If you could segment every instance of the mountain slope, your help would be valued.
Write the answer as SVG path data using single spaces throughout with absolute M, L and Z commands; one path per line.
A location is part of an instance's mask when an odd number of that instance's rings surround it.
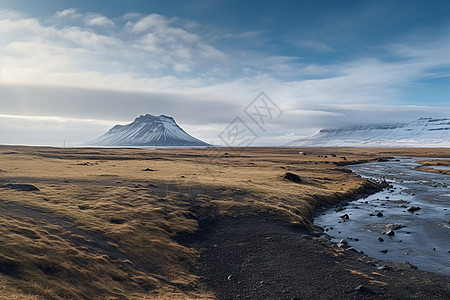
M 207 146 L 208 144 L 198 139 L 193 137 L 187 133 L 180 127 L 177 124 L 173 118 L 165 115 L 155 116 L 149 114 L 145 115 L 142 115 L 134 120 L 132 123 L 125 125 L 117 125 L 112 128 L 105 134 L 97 139 L 87 143 L 87 145 L 98 146 Z
M 335 129 L 323 129 L 312 136 L 296 140 L 288 144 L 290 146 L 328 146 L 343 147 L 347 146 L 352 147 L 450 147 L 450 118 L 442 118 L 438 119 L 430 118 L 421 118 L 409 123 L 382 124 L 364 125 L 357 125 Z

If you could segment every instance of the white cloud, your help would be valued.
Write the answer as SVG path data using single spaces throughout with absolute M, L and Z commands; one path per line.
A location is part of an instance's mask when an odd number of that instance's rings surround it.
M 85 17 L 85 19 L 84 20 L 87 25 L 92 26 L 108 27 L 114 25 L 114 22 L 108 18 L 100 14 L 92 13 L 88 13 Z
M 4 115 L 61 115 L 72 123 L 81 124 L 75 118 L 129 120 L 141 113 L 164 113 L 173 115 L 201 138 L 208 140 L 217 136 L 216 131 L 242 112 L 240 111 L 263 89 L 286 113 L 275 128 L 283 137 L 287 131 L 297 136 L 307 134 L 320 127 L 374 119 L 413 118 L 426 111 L 429 115 L 449 114 L 448 106 L 438 110 L 428 107 L 413 109 L 400 106 L 390 109 L 417 80 L 449 75 L 450 57 L 450 36 L 434 37 L 435 41 L 421 44 L 399 44 L 386 47 L 387 53 L 401 59 L 384 60 L 375 56 L 348 60 L 331 64 L 305 63 L 299 57 L 270 55 L 263 51 L 225 51 L 216 47 L 209 33 L 204 35 L 196 31 L 201 25 L 156 14 L 144 15 L 134 13 L 112 20 L 102 15 L 90 13 L 83 14 L 76 9 L 68 9 L 57 13 L 53 19 L 42 21 L 11 12 L 0 15 L 0 85 L 3 126 L 9 121 L 37 124 L 32 118 L 9 118 Z M 222 38 L 258 38 L 259 32 L 226 33 Z M 321 51 L 332 51 L 327 45 L 308 40 L 302 46 Z M 46 92 L 33 90 L 32 85 L 45 87 Z M 59 121 L 46 119 L 45 125 Z M 57 92 L 52 87 L 65 87 Z M 203 128 L 198 128 L 199 124 L 210 124 Z M 379 105 L 371 111 L 373 104 Z M 63 22 L 70 19 L 70 25 Z M 4 86 L 15 87 L 8 90 Z
M 164 16 L 157 14 L 150 14 L 140 19 L 135 23 L 131 22 L 127 23 L 127 27 L 129 27 L 132 32 L 138 34 L 149 31 L 152 31 L 159 28 L 168 28 L 168 20 Z
M 61 11 L 56 12 L 55 16 L 62 19 L 65 18 L 78 18 L 82 16 L 82 14 L 80 14 L 78 9 L 74 8 L 68 8 L 70 9 L 65 9 Z
M 160 81 L 164 73 L 182 74 L 190 73 L 220 62 L 225 58 L 225 54 L 203 41 L 201 37 L 173 23 L 175 19 L 168 19 L 161 15 L 133 16 L 134 20 L 114 28 L 111 20 L 99 14 L 87 13 L 84 17 L 85 24 L 80 21 L 76 26 L 60 25 L 58 21 L 47 20 L 45 24 L 34 18 L 24 18 L 18 14 L 0 18 L 0 66 L 8 71 L 8 76 L 2 78 L 5 83 L 45 84 L 98 87 L 133 88 L 142 88 L 141 82 Z M 57 13 L 57 19 L 80 13 L 75 9 L 69 9 Z M 109 26 L 112 30 L 107 35 L 98 30 L 103 26 Z

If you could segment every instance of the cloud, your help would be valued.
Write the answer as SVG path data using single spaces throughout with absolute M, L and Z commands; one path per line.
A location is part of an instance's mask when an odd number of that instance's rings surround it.
M 100 14 L 83 13 L 76 9 L 67 9 L 44 21 L 11 12 L 0 15 L 0 104 L 2 108 L 4 129 L 9 122 L 34 126 L 41 121 L 46 131 L 55 124 L 72 132 L 75 141 L 83 138 L 74 131 L 81 128 L 86 137 L 82 141 L 96 137 L 87 131 L 88 124 L 105 129 L 105 124 L 78 121 L 82 119 L 130 121 L 142 113 L 173 115 L 189 132 L 208 141 L 216 139 L 219 132 L 237 116 L 244 116 L 242 110 L 261 91 L 265 91 L 286 113 L 267 131 L 284 138 L 309 134 L 323 127 L 334 127 L 353 122 L 392 121 L 397 119 L 408 120 L 421 116 L 449 116 L 449 107 L 444 105 L 437 109 L 429 106 L 415 107 L 404 106 L 406 94 L 421 80 L 450 76 L 450 34 L 435 35 L 418 43 L 410 41 L 382 46 L 383 55 L 368 55 L 328 62 L 313 61 L 307 64 L 302 57 L 275 54 L 263 47 L 259 50 L 249 50 L 221 48 L 214 42 L 222 38 L 233 39 L 258 38 L 261 32 L 228 32 L 203 29 L 201 24 L 157 14 L 142 15 L 134 12 L 112 20 Z M 322 41 L 306 40 L 296 45 L 324 53 L 336 51 Z M 64 126 L 56 119 L 32 119 L 37 116 L 58 116 L 74 126 Z M 223 32 L 215 39 L 212 32 Z M 23 126 L 21 134 L 27 135 Z
M 55 14 L 57 18 L 62 18 L 60 19 L 69 18 L 78 18 L 82 16 L 82 14 L 80 14 L 78 9 L 74 8 L 68 8 L 70 9 L 65 9 L 61 11 L 56 12 L 56 14 Z
M 108 18 L 100 14 L 94 13 L 89 13 L 85 16 L 84 20 L 87 25 L 92 26 L 108 27 L 114 25 L 114 22 Z
M 89 13 L 84 14 L 84 24 L 81 19 L 76 25 L 62 25 L 60 18 L 81 14 L 75 9 L 68 9 L 57 13 L 56 20 L 48 20 L 44 23 L 34 18 L 23 17 L 19 14 L 11 14 L 0 18 L 0 47 L 0 63 L 2 68 L 8 71 L 8 76 L 3 76 L 3 82 L 11 83 L 64 85 L 86 87 L 108 87 L 140 89 L 140 82 L 160 81 L 162 74 L 183 74 L 197 72 L 212 65 L 222 62 L 226 56 L 223 52 L 208 44 L 198 35 L 183 28 L 182 24 L 175 24 L 175 19 L 169 19 L 161 15 L 153 14 L 145 16 L 138 15 L 128 16 L 129 21 L 120 23 L 115 28 L 113 21 L 99 14 Z M 105 33 L 101 27 L 109 27 L 109 32 Z

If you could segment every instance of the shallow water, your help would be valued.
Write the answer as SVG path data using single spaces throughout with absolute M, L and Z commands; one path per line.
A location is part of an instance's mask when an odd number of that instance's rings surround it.
M 414 162 L 425 158 L 400 158 L 386 162 L 374 162 L 357 165 L 349 166 L 352 171 L 362 176 L 380 180 L 385 179 L 392 187 L 363 199 L 351 202 L 340 211 L 335 208 L 320 211 L 313 223 L 322 227 L 333 237 L 332 241 L 347 240 L 350 246 L 375 258 L 399 262 L 407 261 L 421 269 L 443 274 L 450 275 L 450 175 L 439 174 L 416 171 L 410 168 L 419 165 Z M 395 235 L 391 236 L 383 233 L 387 224 L 397 224 L 405 227 L 394 230 Z M 406 210 L 412 205 L 422 209 L 412 212 Z M 350 217 L 347 221 L 340 217 L 346 214 Z M 379 236 L 385 241 L 380 243 Z M 379 252 L 387 249 L 387 253 Z M 383 216 L 376 216 L 379 212 Z
M 450 166 L 431 166 L 432 168 L 440 170 L 450 170 Z

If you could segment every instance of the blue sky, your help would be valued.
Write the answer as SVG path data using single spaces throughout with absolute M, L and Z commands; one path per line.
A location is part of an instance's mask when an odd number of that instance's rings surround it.
M 311 134 L 323 127 L 333 127 L 363 122 L 406 122 L 422 116 L 450 117 L 450 1 L 139 1 L 16 1 L 2 0 L 0 6 L 0 100 L 2 107 L 0 118 L 0 143 L 57 144 L 63 140 L 76 144 L 95 138 L 114 124 L 127 122 L 144 113 L 172 115 L 188 132 L 208 142 L 218 142 L 219 133 L 237 116 L 245 118 L 244 109 L 261 91 L 265 91 L 283 111 L 282 117 L 273 121 L 264 132 L 259 132 L 258 144 L 282 145 L 298 137 Z

